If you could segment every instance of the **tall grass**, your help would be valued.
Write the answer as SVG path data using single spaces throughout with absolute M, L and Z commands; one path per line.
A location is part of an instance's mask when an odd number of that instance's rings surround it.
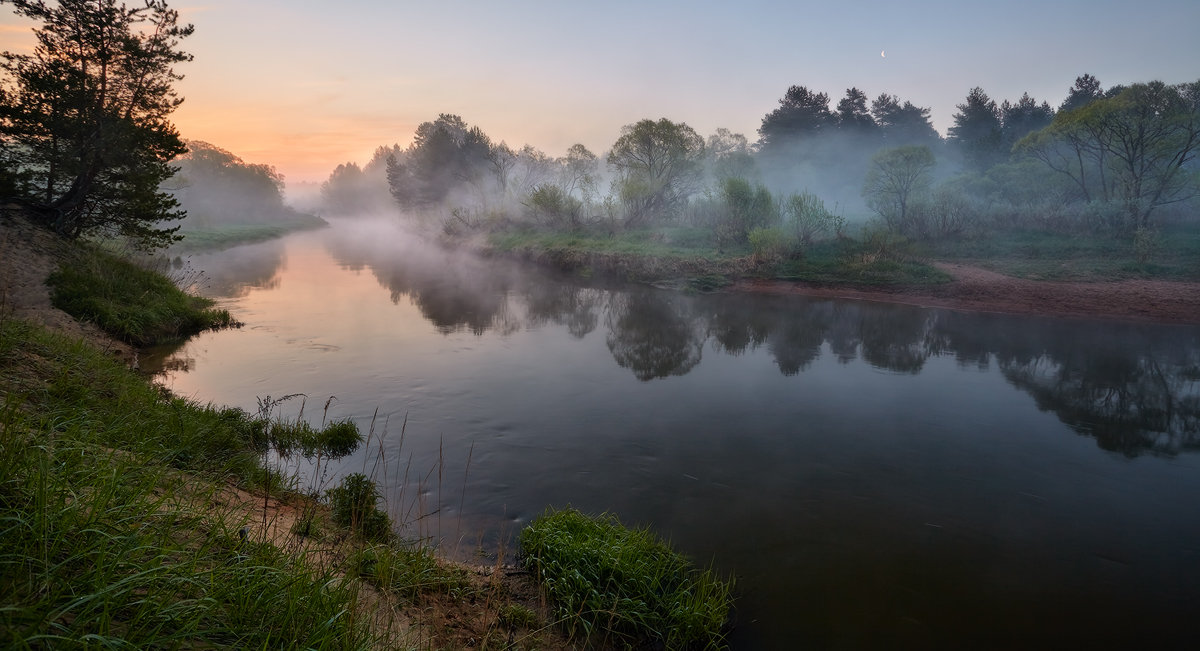
M 732 581 L 720 581 L 711 570 L 699 570 L 646 529 L 627 529 L 611 516 L 590 517 L 572 509 L 549 512 L 533 521 L 520 535 L 521 550 L 554 604 L 556 616 L 563 622 L 572 638 L 585 643 L 599 641 L 624 646 L 665 645 L 667 649 L 722 648 L 731 602 Z
M 162 393 L 99 352 L 18 321 L 0 320 L 0 551 L 0 648 L 165 648 L 231 646 L 242 648 L 369 648 L 373 634 L 359 618 L 357 586 L 303 552 L 288 553 L 238 533 L 245 515 L 217 504 L 227 476 L 251 475 L 258 456 L 250 444 L 248 420 L 240 412 L 200 406 Z
M 185 337 L 206 329 L 232 326 L 235 322 L 227 310 L 213 310 L 211 300 L 187 294 L 162 275 L 146 269 L 118 256 L 95 247 L 80 246 L 72 253 L 72 258 L 48 278 L 52 304 L 80 320 L 94 322 L 103 330 L 116 338 L 139 347 Z

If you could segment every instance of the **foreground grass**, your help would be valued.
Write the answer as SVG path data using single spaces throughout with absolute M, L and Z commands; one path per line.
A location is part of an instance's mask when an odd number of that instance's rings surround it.
M 250 486 L 259 473 L 250 421 L 242 412 L 205 407 L 165 395 L 98 351 L 17 320 L 0 320 L 0 561 L 0 648 L 169 648 L 211 646 L 357 649 L 370 647 L 371 633 L 356 617 L 357 588 L 303 554 L 285 554 L 273 545 L 251 541 L 239 532 L 239 514 L 217 508 L 214 496 L 231 476 Z
M 549 512 L 535 520 L 520 535 L 521 550 L 554 604 L 556 615 L 563 621 L 572 638 L 586 644 L 599 642 L 621 646 L 665 645 L 667 649 L 722 648 L 731 602 L 731 584 L 717 579 L 711 570 L 700 571 L 647 530 L 623 528 L 612 516 L 589 517 L 571 509 Z
M 238 245 L 255 243 L 278 238 L 293 232 L 323 228 L 328 226 L 328 222 L 314 215 L 298 215 L 292 218 L 264 223 L 230 224 L 210 227 L 193 227 L 187 223 L 180 232 L 184 239 L 171 247 L 170 254 L 182 254 L 223 249 Z
M 77 319 L 92 322 L 114 337 L 136 346 L 144 346 L 185 337 L 207 329 L 232 326 L 235 322 L 228 311 L 212 309 L 212 300 L 190 295 L 182 291 L 169 279 L 119 256 L 91 246 L 82 245 L 76 248 L 69 259 L 46 281 L 51 287 L 51 303 Z

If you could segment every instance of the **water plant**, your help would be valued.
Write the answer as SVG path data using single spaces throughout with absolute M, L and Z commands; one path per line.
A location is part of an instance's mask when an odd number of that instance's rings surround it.
M 588 516 L 575 509 L 550 510 L 521 531 L 520 544 L 527 566 L 534 572 L 553 605 L 555 615 L 573 639 L 587 643 L 601 641 L 621 646 L 664 645 L 667 649 L 722 648 L 731 606 L 732 580 L 723 581 L 710 569 L 700 570 L 647 529 L 626 529 L 613 515 Z

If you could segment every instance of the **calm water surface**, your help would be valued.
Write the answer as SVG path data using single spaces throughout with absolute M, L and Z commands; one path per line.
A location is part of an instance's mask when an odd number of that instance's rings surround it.
M 210 294 L 248 325 L 240 330 L 208 333 L 160 356 L 164 382 L 179 394 L 256 411 L 259 398 L 304 393 L 306 417 L 317 421 L 329 396 L 331 417 L 352 417 L 375 432 L 370 449 L 333 467 L 324 481 L 366 468 L 385 484 L 393 515 L 460 556 L 514 546 L 513 534 L 550 505 L 616 513 L 626 524 L 650 526 L 693 557 L 737 576 L 739 596 L 734 648 L 958 648 L 1193 647 L 1200 639 L 1200 462 L 1200 329 L 974 314 L 873 303 L 743 295 L 692 296 L 645 287 L 588 287 L 524 270 L 413 246 L 389 225 L 346 223 L 329 230 L 193 258 Z M 282 415 L 296 416 L 297 398 L 281 404 Z

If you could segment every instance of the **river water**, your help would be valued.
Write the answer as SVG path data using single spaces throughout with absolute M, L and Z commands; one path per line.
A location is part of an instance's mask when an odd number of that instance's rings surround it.
M 628 525 L 649 526 L 689 556 L 737 578 L 738 606 L 733 648 L 1034 648 L 1195 646 L 1200 634 L 1193 621 L 1200 602 L 1200 328 L 977 314 L 877 303 L 736 294 L 691 295 L 647 287 L 586 284 L 419 245 L 388 223 L 345 222 L 330 229 L 193 257 L 191 278 L 247 326 L 199 336 L 142 364 L 162 366 L 161 381 L 181 396 L 257 411 L 260 400 L 304 393 L 279 405 L 279 414 L 319 421 L 329 397 L 328 417 L 352 417 L 372 436 L 369 447 L 309 480 L 324 487 L 348 472 L 373 472 L 407 533 L 436 540 L 449 555 L 513 555 L 519 529 L 549 506 L 613 513 Z

